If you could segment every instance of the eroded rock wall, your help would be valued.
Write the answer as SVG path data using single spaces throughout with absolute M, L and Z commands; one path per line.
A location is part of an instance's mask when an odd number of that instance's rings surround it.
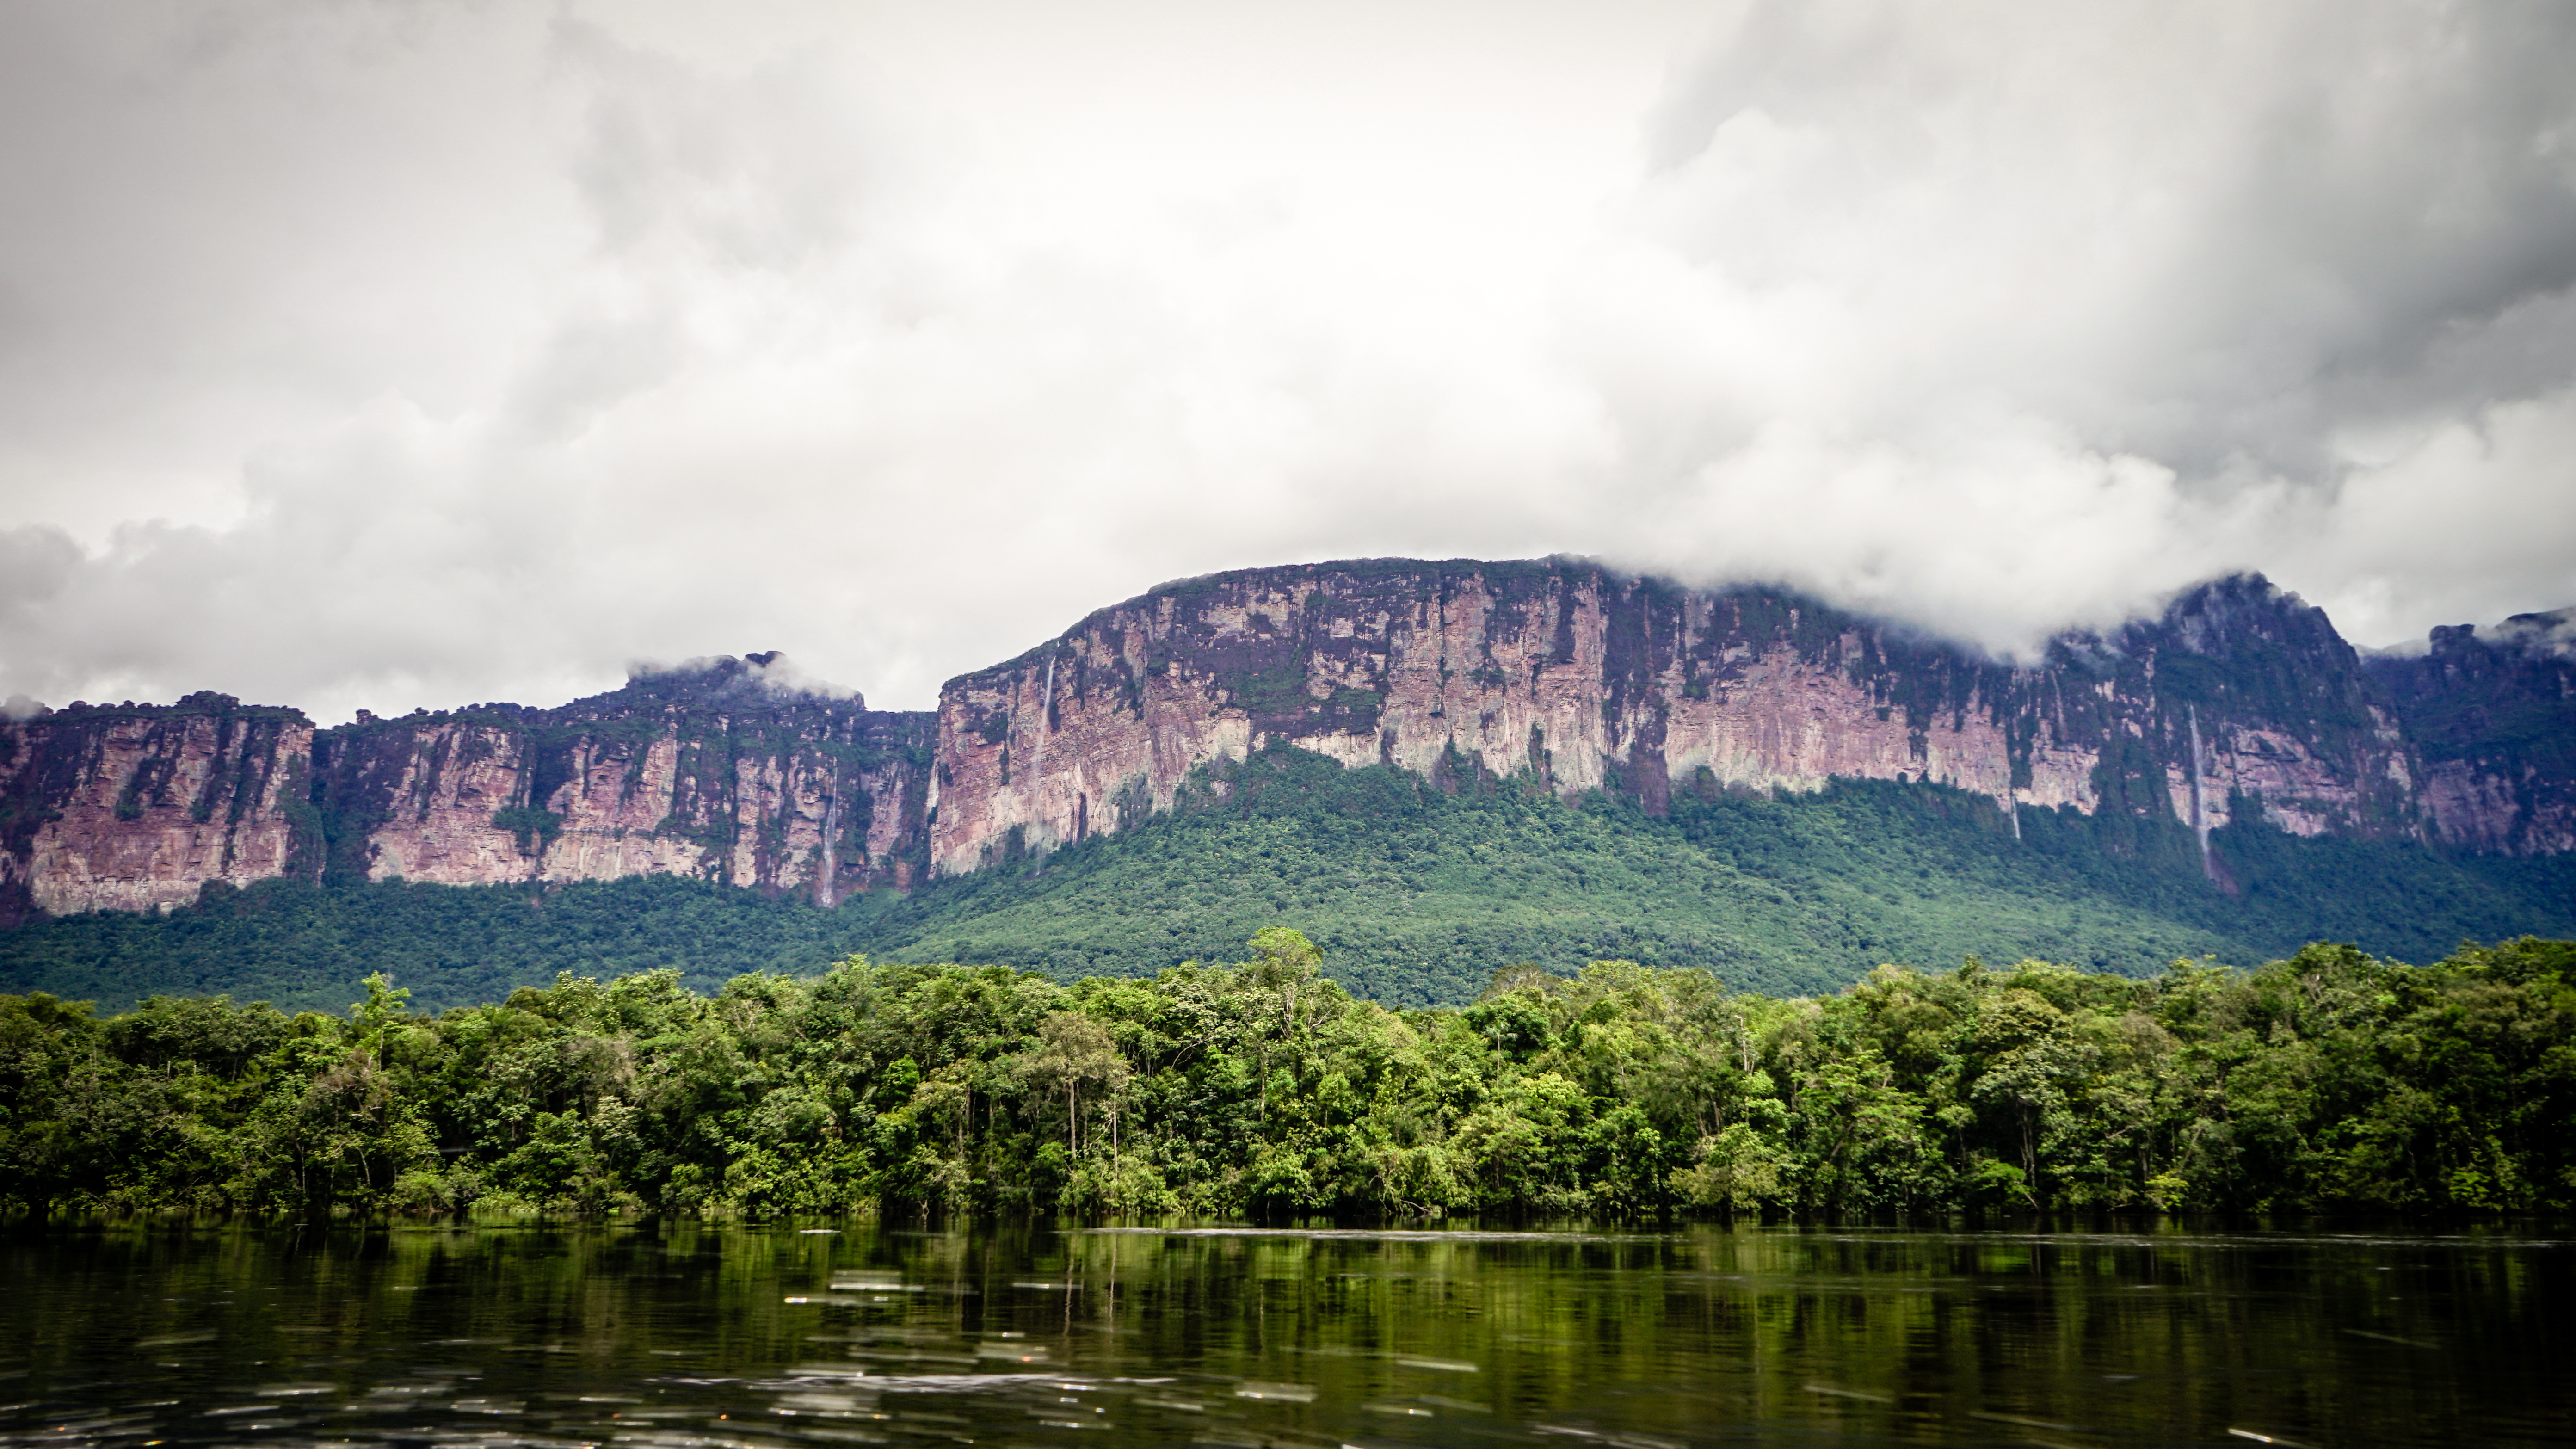
M 0 720 L 0 924 L 13 924 L 35 913 L 60 914 L 95 909 L 152 910 L 193 901 L 208 881 L 242 885 L 294 872 L 319 859 L 321 832 L 306 796 L 313 729 L 296 711 L 242 706 L 231 697 L 207 693 L 172 705 L 77 706 L 24 719 Z
M 43 913 L 171 907 L 215 883 L 284 877 L 478 884 L 680 874 L 830 902 L 1125 828 L 1166 808 L 1199 768 L 1282 740 L 1354 765 L 1393 765 L 1446 782 L 1514 777 L 1565 796 L 1619 789 L 1662 812 L 1677 791 L 1817 790 L 1833 779 L 1930 780 L 1987 796 L 2016 821 L 2031 808 L 2168 817 L 2210 831 L 2247 808 L 2290 833 L 2429 839 L 2457 849 L 2535 853 L 2576 850 L 2576 613 L 2523 616 L 2492 635 L 2442 629 L 2420 658 L 2361 660 L 2318 611 L 2252 577 L 2218 580 L 2109 635 L 2069 634 L 2018 667 L 1766 586 L 1696 591 L 1583 563 L 1378 560 L 1247 571 L 1176 583 L 1099 612 L 1019 659 L 951 681 L 935 714 L 870 711 L 858 697 L 797 687 L 771 654 L 640 675 L 622 689 L 550 710 L 492 704 L 316 731 L 301 715 L 201 693 L 173 706 L 77 707 L 0 722 L 0 924 Z
M 2423 795 L 2438 839 L 2451 846 L 2484 852 L 2549 854 L 2576 850 L 2576 609 L 2516 616 L 2483 638 L 2475 626 L 2436 628 L 2424 653 L 2410 656 L 2375 656 L 2368 661 L 2424 761 Z
M 1530 777 L 1567 796 L 1602 787 L 1630 790 L 1656 811 L 1679 789 L 1818 789 L 1834 778 L 1931 780 L 1993 797 L 1999 807 L 2160 810 L 2215 828 L 2245 799 L 2293 833 L 2416 834 L 2424 827 L 2414 785 L 2419 767 L 2382 695 L 2321 613 L 2251 577 L 2214 582 L 2112 637 L 2067 636 L 2037 666 L 2013 667 L 1770 587 L 1696 591 L 1571 560 L 1496 564 L 1394 560 L 1247 571 L 1174 584 L 1101 612 L 1023 657 L 951 682 L 941 696 L 930 859 L 938 873 L 971 871 L 1019 847 L 1042 851 L 1165 809 L 1196 767 L 1282 740 L 1352 763 Z
M 362 721 L 324 737 L 318 767 L 334 877 L 463 884 L 611 879 L 640 874 L 678 874 L 811 896 L 826 904 L 875 885 L 908 885 L 921 870 L 930 727 L 927 714 L 869 711 L 858 697 L 781 693 L 719 667 L 640 678 L 622 690 L 548 711 L 492 705 L 446 715 Z
M 175 706 L 85 706 L 0 723 L 0 923 L 87 910 L 164 908 L 193 901 L 211 881 L 241 886 L 265 879 L 393 880 L 462 885 L 676 874 L 807 896 L 827 904 L 872 886 L 907 886 L 924 873 L 932 715 L 868 710 L 860 698 L 770 687 L 742 660 L 637 678 L 624 689 L 547 711 L 497 704 L 316 730 L 294 710 L 247 708 L 222 695 L 195 695 Z

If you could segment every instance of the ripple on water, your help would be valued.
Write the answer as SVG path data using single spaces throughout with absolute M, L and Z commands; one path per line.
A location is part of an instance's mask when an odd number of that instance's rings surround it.
M 655 1228 L 279 1236 L 70 1234 L 0 1246 L 14 1293 L 0 1303 L 0 1446 L 376 1446 L 403 1449 L 824 1449 L 863 1444 L 1178 1444 L 1282 1446 L 1591 1443 L 1639 1448 L 1770 1441 L 2127 1446 L 2172 1443 L 2511 1445 L 2565 1442 L 2572 1413 L 2562 1304 L 2576 1287 L 2558 1239 L 2460 1236 L 1686 1230 L 1664 1233 L 1165 1226 L 901 1233 L 851 1223 L 820 1232 Z

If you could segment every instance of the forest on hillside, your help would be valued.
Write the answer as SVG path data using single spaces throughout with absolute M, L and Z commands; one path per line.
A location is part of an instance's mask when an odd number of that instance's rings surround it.
M 2213 842 L 2232 889 L 2211 887 L 2190 833 L 2173 821 L 2023 809 L 2019 835 L 1991 800 L 1934 785 L 1849 782 L 1809 796 L 1681 792 L 1661 818 L 1612 793 L 1567 802 L 1525 783 L 1473 776 L 1441 785 L 1389 767 L 1346 770 L 1327 758 L 1282 746 L 1205 771 L 1171 811 L 1125 831 L 906 892 L 874 891 L 826 911 L 805 900 L 673 877 L 456 888 L 387 881 L 318 887 L 282 881 L 222 890 L 167 916 L 99 911 L 0 931 L 0 991 L 41 992 L 120 1010 L 149 995 L 214 995 L 337 1011 L 354 980 L 383 970 L 431 1009 L 494 1002 L 565 972 L 604 979 L 669 968 L 703 994 L 744 973 L 814 974 L 855 951 L 882 962 L 1004 964 L 1068 982 L 1087 976 L 1150 977 L 1171 965 L 1228 958 L 1257 929 L 1295 923 L 1324 949 L 1332 978 L 1355 994 L 1400 1007 L 1465 1004 L 1507 963 L 1569 973 L 1598 958 L 1711 970 L 1730 987 L 1784 996 L 1833 991 L 1887 962 L 1944 971 L 1973 953 L 1993 960 L 2045 959 L 2138 976 L 2183 957 L 2249 966 L 2331 939 L 2399 960 L 2432 961 L 2466 939 L 2576 935 L 2576 857 L 2448 856 L 2412 842 L 2295 838 L 2255 822 L 2221 829 Z
M 381 975 L 345 1016 L 164 996 L 110 1019 L 42 994 L 0 998 L 0 1208 L 27 1213 L 168 1209 L 293 1215 L 714 1213 L 752 1216 L 922 1210 L 1111 1214 L 1656 1215 L 1692 1210 L 1853 1218 L 1983 1209 L 2439 1212 L 2576 1208 L 2576 943 L 2520 939 L 2416 967 L 2322 945 L 2247 973 L 2185 962 L 2145 980 L 2032 961 L 1928 973 L 1888 966 L 1836 995 L 1790 999 L 1728 992 L 1709 972 L 1597 960 L 1571 976 L 1507 969 L 1466 1007 L 1399 1010 L 1345 992 L 1302 933 L 1270 927 L 1241 962 L 1066 983 L 1008 969 L 842 963 L 817 978 L 746 974 L 703 996 L 667 968 L 605 981 L 569 976 L 498 1002 L 425 1015 Z

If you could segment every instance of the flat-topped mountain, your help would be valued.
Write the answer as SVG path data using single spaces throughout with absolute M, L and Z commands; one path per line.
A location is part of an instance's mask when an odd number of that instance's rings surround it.
M 863 699 L 772 683 L 771 654 L 637 674 L 624 688 L 547 710 L 491 703 L 317 730 L 296 711 L 242 705 L 222 694 L 195 694 L 174 705 L 78 706 L 0 725 L 0 922 L 92 909 L 160 909 L 194 900 L 208 882 L 239 886 L 270 878 L 340 881 L 399 879 L 453 885 L 674 874 L 813 895 L 827 904 L 846 891 L 910 883 L 919 859 L 932 714 L 866 710 Z
M 300 713 L 202 693 L 168 705 L 78 705 L 0 722 L 0 919 L 182 905 L 213 883 L 386 880 L 470 884 L 684 875 L 835 903 L 857 892 L 957 875 L 1127 828 L 1170 808 L 1197 771 L 1285 743 L 1353 765 L 1389 765 L 1453 788 L 1512 780 L 1566 797 L 1618 791 L 1659 815 L 1681 792 L 1816 791 L 1838 780 L 1922 781 L 1985 797 L 2014 829 L 2030 810 L 2168 820 L 2208 833 L 2249 812 L 2292 836 L 2414 840 L 2465 851 L 2546 856 L 2576 848 L 2576 662 L 2565 615 L 2525 615 L 2491 636 L 2445 628 L 2421 656 L 2362 656 L 2314 608 L 2250 575 L 2188 590 L 2158 618 L 2057 639 L 2036 663 L 2010 664 L 1773 586 L 1696 589 L 1561 558 L 1526 562 L 1371 560 L 1239 571 L 1166 585 L 1097 613 L 1016 659 L 950 681 L 935 712 L 888 712 L 796 682 L 774 654 L 640 673 L 621 689 L 551 709 L 491 704 L 316 730 Z
M 2320 612 L 2252 577 L 2222 579 L 2184 594 L 2164 615 L 2110 635 L 2067 634 L 2035 666 L 2017 667 L 1771 586 L 1694 590 L 1576 562 L 1430 564 L 1395 560 L 1244 571 L 1173 584 L 1096 614 L 1019 659 L 951 682 L 942 692 L 931 863 L 941 872 L 974 869 L 1013 839 L 1039 849 L 1163 808 L 1193 767 L 1282 739 L 1351 764 L 1387 763 L 1424 774 L 1525 775 L 1563 794 L 1620 789 L 1659 812 L 1675 790 L 1815 790 L 1836 779 L 1929 780 L 1993 798 L 1997 807 L 2159 813 L 2211 827 L 2250 807 L 2291 833 L 2491 838 L 2433 813 L 2396 703 Z

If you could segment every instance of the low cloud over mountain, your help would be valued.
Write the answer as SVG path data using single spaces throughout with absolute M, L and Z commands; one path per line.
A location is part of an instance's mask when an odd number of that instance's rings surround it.
M 615 683 L 627 662 L 774 645 L 889 708 L 926 706 L 940 681 L 1158 579 L 1302 557 L 1583 553 L 1692 578 L 1773 577 L 1997 649 L 2146 609 L 2193 579 L 2260 566 L 2369 644 L 2576 600 L 2576 100 L 2561 76 L 2576 20 L 2547 5 L 1744 4 L 1727 7 L 1038 6 L 485 9 L 273 3 L 119 8 L 29 3 L 0 23 L 0 695 L 166 698 L 208 685 L 340 716 L 461 698 L 559 699 Z

